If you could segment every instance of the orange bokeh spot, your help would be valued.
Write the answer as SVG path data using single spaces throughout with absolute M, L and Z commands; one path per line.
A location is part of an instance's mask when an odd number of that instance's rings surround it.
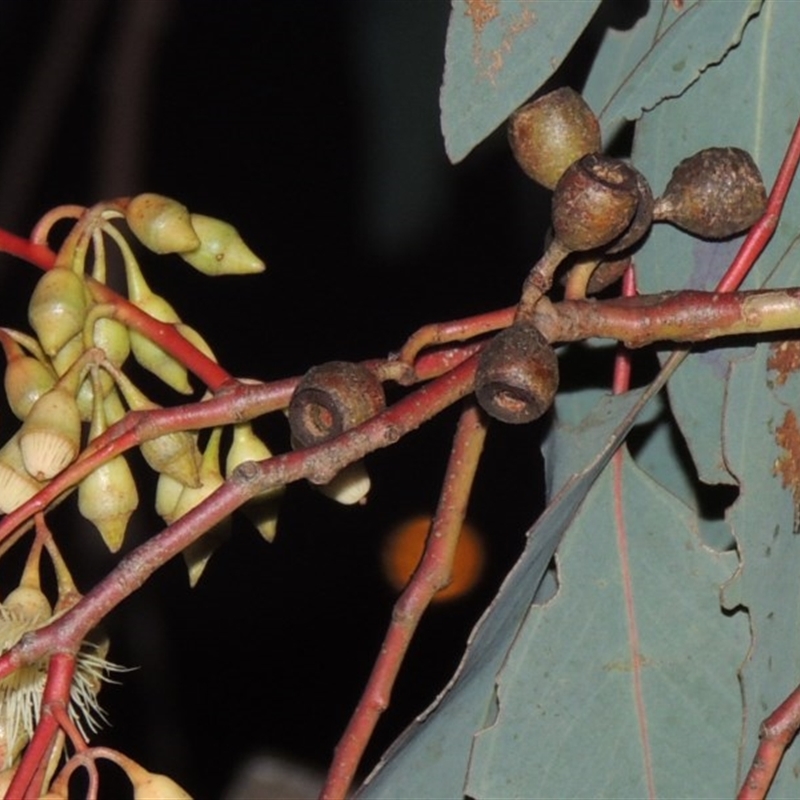
M 405 521 L 392 530 L 385 540 L 381 554 L 384 577 L 393 588 L 399 591 L 405 587 L 418 564 L 423 551 L 431 523 L 431 518 L 427 516 L 418 516 Z M 479 581 L 485 565 L 485 551 L 481 535 L 477 529 L 466 522 L 462 527 L 456 552 L 451 583 L 436 594 L 433 600 L 438 602 L 455 599 L 471 591 Z

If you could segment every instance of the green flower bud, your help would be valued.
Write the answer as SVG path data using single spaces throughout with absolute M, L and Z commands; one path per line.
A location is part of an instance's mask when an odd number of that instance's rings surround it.
M 202 242 L 198 248 L 190 252 L 182 252 L 180 257 L 199 271 L 210 276 L 259 273 L 265 269 L 265 264 L 249 249 L 233 226 L 221 220 L 197 214 L 191 214 L 191 224 Z
M 38 282 L 31 297 L 28 310 L 28 319 L 47 355 L 52 356 L 62 348 L 65 343 L 83 329 L 88 307 L 86 291 L 82 278 L 70 269 L 58 267 L 44 273 Z
M 80 451 L 81 429 L 81 420 L 76 401 L 73 395 L 63 387 L 57 386 L 41 396 L 31 408 L 20 431 L 20 445 L 25 468 L 31 476 L 38 480 L 47 480 L 53 477 L 74 461 Z
M 268 447 L 253 431 L 250 422 L 233 425 L 233 440 L 226 459 L 226 473 L 229 477 L 238 465 L 247 461 L 261 461 L 271 458 L 272 454 Z M 284 487 L 275 487 L 247 502 L 241 509 L 244 514 L 255 526 L 266 541 L 271 542 L 275 539 L 279 501 L 284 492 Z
M 197 249 L 200 245 L 200 240 L 191 223 L 188 209 L 176 200 L 153 193 L 145 193 L 132 198 L 127 207 L 125 216 L 131 230 L 140 242 L 156 254 L 183 253 Z
M 139 363 L 177 391 L 186 394 L 191 394 L 192 389 L 188 381 L 188 374 L 184 366 L 147 337 L 131 329 L 130 333 L 131 347 L 134 356 Z M 181 321 L 174 308 L 162 297 L 152 292 L 135 260 L 128 258 L 125 263 L 129 298 L 132 303 L 155 319 L 173 325 Z
M 192 388 L 188 380 L 188 372 L 184 366 L 150 339 L 138 332 L 131 330 L 130 335 L 131 350 L 138 363 L 178 392 L 188 395 L 192 393 Z M 172 306 L 161 296 L 151 293 L 134 301 L 135 305 L 157 320 L 171 324 L 181 322 L 179 317 Z
M 194 435 L 184 431 L 180 431 L 162 435 L 140 444 L 140 451 L 150 467 L 156 472 L 165 473 L 185 486 L 197 487 L 199 483 L 199 467 L 201 458 Z M 144 411 L 161 408 L 149 399 L 121 372 L 117 381 L 118 389 L 123 395 L 128 406 L 133 410 Z M 108 420 L 112 422 L 112 417 L 109 413 Z
M 119 455 L 99 466 L 82 480 L 78 488 L 78 511 L 97 528 L 110 552 L 117 552 L 123 543 L 128 521 L 138 505 L 139 499 L 136 484 L 124 455 Z M 90 441 L 102 434 L 107 428 L 104 404 L 101 399 L 96 399 L 90 432 Z
M 172 518 L 176 521 L 198 505 L 225 483 L 219 467 L 219 445 L 222 429 L 216 428 L 212 432 L 203 455 L 200 467 L 200 486 L 196 488 L 187 487 L 183 489 L 172 512 Z M 200 538 L 188 546 L 182 553 L 188 569 L 190 586 L 194 587 L 199 580 L 212 554 L 230 535 L 230 521 L 226 519 L 213 527 Z
M 155 509 L 157 514 L 169 525 L 175 520 L 175 511 L 178 500 L 185 486 L 180 482 L 165 473 L 161 473 L 157 481 L 155 501 Z
M 371 482 L 363 461 L 363 459 L 349 465 L 343 469 L 328 483 L 317 487 L 322 494 L 344 505 L 352 505 L 364 501 L 371 486 Z
M 192 800 L 191 796 L 174 781 L 166 775 L 147 772 L 145 776 L 132 781 L 134 800 Z
M 12 411 L 20 420 L 24 420 L 34 403 L 45 393 L 54 387 L 56 381 L 56 377 L 51 369 L 33 356 L 25 356 L 20 350 L 20 355 L 9 360 L 4 375 L 4 387 L 7 400 Z
M 84 343 L 82 332 L 77 334 L 67 341 L 51 358 L 51 363 L 57 375 L 60 377 L 67 373 L 77 360 L 82 356 L 86 349 Z

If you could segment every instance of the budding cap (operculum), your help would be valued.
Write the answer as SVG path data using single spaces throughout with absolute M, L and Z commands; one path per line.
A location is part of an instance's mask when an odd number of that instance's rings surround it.
M 212 431 L 202 457 L 199 474 L 200 478 L 200 486 L 196 488 L 184 487 L 172 512 L 172 519 L 177 520 L 198 505 L 225 483 L 219 467 L 219 444 L 222 430 L 218 428 Z M 186 548 L 183 552 L 189 575 L 190 586 L 194 587 L 199 580 L 212 554 L 228 536 L 230 532 L 230 519 L 225 519 L 214 526 Z
M 253 431 L 250 422 L 233 425 L 233 439 L 226 458 L 226 474 L 229 478 L 238 465 L 248 461 L 258 462 L 271 458 L 272 454 L 268 447 Z M 279 501 L 285 489 L 282 485 L 259 495 L 245 504 L 241 510 L 254 525 L 265 540 L 271 542 L 275 539 Z
M 760 172 L 749 153 L 736 147 L 713 147 L 702 150 L 681 162 L 675 169 L 663 195 L 656 201 L 655 212 L 656 219 L 670 222 L 697 236 L 712 239 L 721 239 L 742 232 L 754 224 L 766 212 L 766 192 Z
M 70 269 L 57 267 L 44 273 L 37 283 L 29 303 L 28 318 L 46 354 L 52 356 L 70 339 L 83 329 L 88 307 L 86 292 L 83 279 Z
M 480 352 L 475 381 L 475 391 L 478 402 L 489 415 L 503 422 L 517 424 L 530 422 L 540 417 L 551 407 L 557 391 L 559 378 L 558 360 L 554 350 L 534 325 L 526 323 L 517 323 L 497 334 Z
M 332 480 L 325 484 L 318 485 L 318 490 L 326 496 L 344 505 L 353 505 L 364 501 L 371 487 L 371 481 L 362 459 L 343 468 Z
M 132 785 L 134 800 L 192 800 L 192 797 L 173 780 L 165 775 L 150 772 L 127 757 L 122 765 Z
M 510 145 L 515 158 L 527 175 L 548 189 L 553 189 L 564 172 L 572 163 L 585 155 L 601 151 L 601 134 L 598 120 L 583 98 L 570 87 L 562 87 L 534 100 L 514 112 L 509 119 L 508 134 Z
M 198 472 L 201 456 L 197 446 L 195 436 L 185 431 L 177 431 L 162 435 L 141 443 L 140 451 L 148 464 L 154 471 L 167 474 L 185 486 L 199 486 Z M 122 372 L 117 375 L 117 387 L 124 397 L 127 404 L 132 410 L 145 411 L 161 408 L 158 404 L 151 402 Z M 116 399 L 116 395 L 112 393 L 107 400 Z M 110 422 L 117 421 L 109 414 L 108 418 Z
M 24 420 L 33 405 L 43 394 L 52 389 L 56 382 L 56 377 L 50 368 L 33 356 L 22 355 L 9 360 L 4 375 L 4 388 L 9 405 L 12 411 L 20 420 Z
M 81 419 L 75 397 L 66 389 L 58 385 L 38 399 L 31 408 L 20 430 L 20 445 L 24 464 L 29 474 L 37 480 L 47 480 L 53 477 L 74 461 L 80 449 L 81 429 Z
M 78 488 L 78 511 L 97 528 L 110 552 L 117 552 L 122 545 L 130 517 L 137 507 L 139 500 L 136 484 L 124 455 L 118 455 L 98 467 L 81 481 Z M 103 399 L 98 397 L 95 401 L 90 436 L 90 440 L 95 438 L 105 431 L 107 427 Z
M 200 240 L 200 247 L 190 252 L 182 252 L 180 257 L 199 271 L 210 276 L 259 273 L 265 269 L 265 264 L 248 248 L 235 228 L 227 222 L 198 214 L 191 214 L 191 223 Z
M 154 193 L 143 193 L 131 199 L 125 213 L 126 220 L 131 230 L 140 242 L 152 251 L 158 254 L 190 252 L 200 246 L 200 240 L 191 223 L 188 209 L 176 200 Z

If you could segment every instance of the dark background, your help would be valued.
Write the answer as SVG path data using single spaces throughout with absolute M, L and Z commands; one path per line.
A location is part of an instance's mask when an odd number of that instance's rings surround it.
M 0 226 L 24 234 L 49 207 L 151 191 L 176 197 L 192 210 L 230 220 L 269 267 L 264 275 L 211 280 L 175 259 L 143 258 L 145 276 L 210 343 L 229 372 L 266 380 L 295 375 L 324 360 L 379 357 L 398 347 L 417 326 L 510 305 L 540 248 L 548 197 L 520 174 L 499 131 L 457 167 L 447 163 L 438 126 L 438 97 L 449 3 L 418 0 L 261 0 L 257 2 L 205 0 L 4 0 L 0 4 L 0 71 L 4 105 L 0 123 Z M 374 486 L 366 507 L 342 508 L 303 485 L 291 486 L 282 507 L 277 542 L 267 546 L 244 520 L 235 520 L 233 539 L 215 556 L 197 588 L 189 591 L 182 562 L 171 563 L 108 619 L 114 661 L 142 667 L 101 692 L 111 723 L 97 740 L 122 749 L 154 771 L 168 772 L 197 797 L 217 797 L 239 762 L 261 750 L 283 752 L 324 769 L 362 689 L 390 617 L 394 594 L 379 573 L 380 544 L 392 526 L 412 514 L 433 512 L 456 418 L 454 410 L 368 462 Z M 432 608 L 422 625 L 366 759 L 368 767 L 406 724 L 436 696 L 459 661 L 467 634 L 514 560 L 542 501 L 537 425 L 509 429 L 496 424 L 491 432 L 469 516 L 483 533 L 490 560 L 481 584 L 468 598 Z M 51 521 L 82 589 L 86 590 L 115 563 L 86 524 L 61 511 Z M 3 324 L 22 327 L 35 270 L 4 257 L 1 262 Z M 148 508 L 153 478 L 143 473 L 142 504 L 123 551 L 160 529 L 160 522 Z M 260 428 L 278 450 L 289 445 L 280 415 Z M 572 61 L 557 82 L 580 81 L 580 63 Z M 1 423 L 4 437 L 14 430 L 7 414 Z

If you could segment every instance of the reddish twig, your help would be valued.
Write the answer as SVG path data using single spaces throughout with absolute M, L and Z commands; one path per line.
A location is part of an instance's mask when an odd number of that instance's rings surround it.
M 75 648 L 110 611 L 136 590 L 161 566 L 250 499 L 271 489 L 306 477 L 314 483 L 325 483 L 346 466 L 377 449 L 389 446 L 471 392 L 477 360 L 473 356 L 445 375 L 411 393 L 380 414 L 324 444 L 275 457 L 259 463 L 247 462 L 238 467 L 231 478 L 218 490 L 181 518 L 123 558 L 115 568 L 71 609 L 48 625 L 28 634 L 16 645 L 0 657 L 0 681 L 23 665 L 32 664 L 51 653 Z
M 798 686 L 776 710 L 762 723 L 760 731 L 760 741 L 751 765 L 737 796 L 737 800 L 764 800 L 778 769 L 786 749 L 794 739 L 800 727 L 800 686 Z
M 4 542 L 38 512 L 43 511 L 63 493 L 76 485 L 99 465 L 143 442 L 170 432 L 199 429 L 251 419 L 268 412 L 285 408 L 296 383 L 296 378 L 267 384 L 239 384 L 211 400 L 176 407 L 145 412 L 132 412 L 90 443 L 72 465 L 57 476 L 35 496 L 0 520 L 0 542 Z
M 454 439 L 438 507 L 427 541 L 426 547 L 414 575 L 394 606 L 391 622 L 366 687 L 346 729 L 337 746 L 326 782 L 319 800 L 340 800 L 346 796 L 366 747 L 381 715 L 388 706 L 392 689 L 406 652 L 421 618 L 437 591 L 448 585 L 451 580 L 457 544 L 486 434 L 486 423 L 474 401 L 462 412 Z
M 75 669 L 75 659 L 74 652 L 65 651 L 59 652 L 54 651 L 49 663 L 47 679 L 43 694 L 41 716 L 33 736 L 25 751 L 5 796 L 8 798 L 39 797 L 42 793 L 44 774 L 43 769 L 50 757 L 52 745 L 60 728 L 57 716 L 53 710 L 57 707 L 67 708 L 69 704 L 71 684 Z
M 516 312 L 516 306 L 448 322 L 426 325 L 416 331 L 404 344 L 398 356 L 399 360 L 408 364 L 413 364 L 421 350 L 431 346 L 469 339 L 507 327 L 512 323 Z
M 90 291 L 96 301 L 110 304 L 115 307 L 115 317 L 134 330 L 148 337 L 177 359 L 212 391 L 217 391 L 232 379 L 229 373 L 184 338 L 174 325 L 161 322 L 142 311 L 106 285 L 87 276 L 85 280 Z M 0 252 L 5 252 L 20 258 L 44 270 L 50 270 L 55 264 L 56 254 L 46 246 L 38 244 L 0 229 Z
M 798 120 L 788 147 L 769 197 L 765 213 L 762 217 L 749 231 L 736 256 L 718 285 L 716 290 L 721 292 L 736 291 L 744 280 L 753 264 L 763 251 L 775 231 L 800 161 L 800 120 Z

